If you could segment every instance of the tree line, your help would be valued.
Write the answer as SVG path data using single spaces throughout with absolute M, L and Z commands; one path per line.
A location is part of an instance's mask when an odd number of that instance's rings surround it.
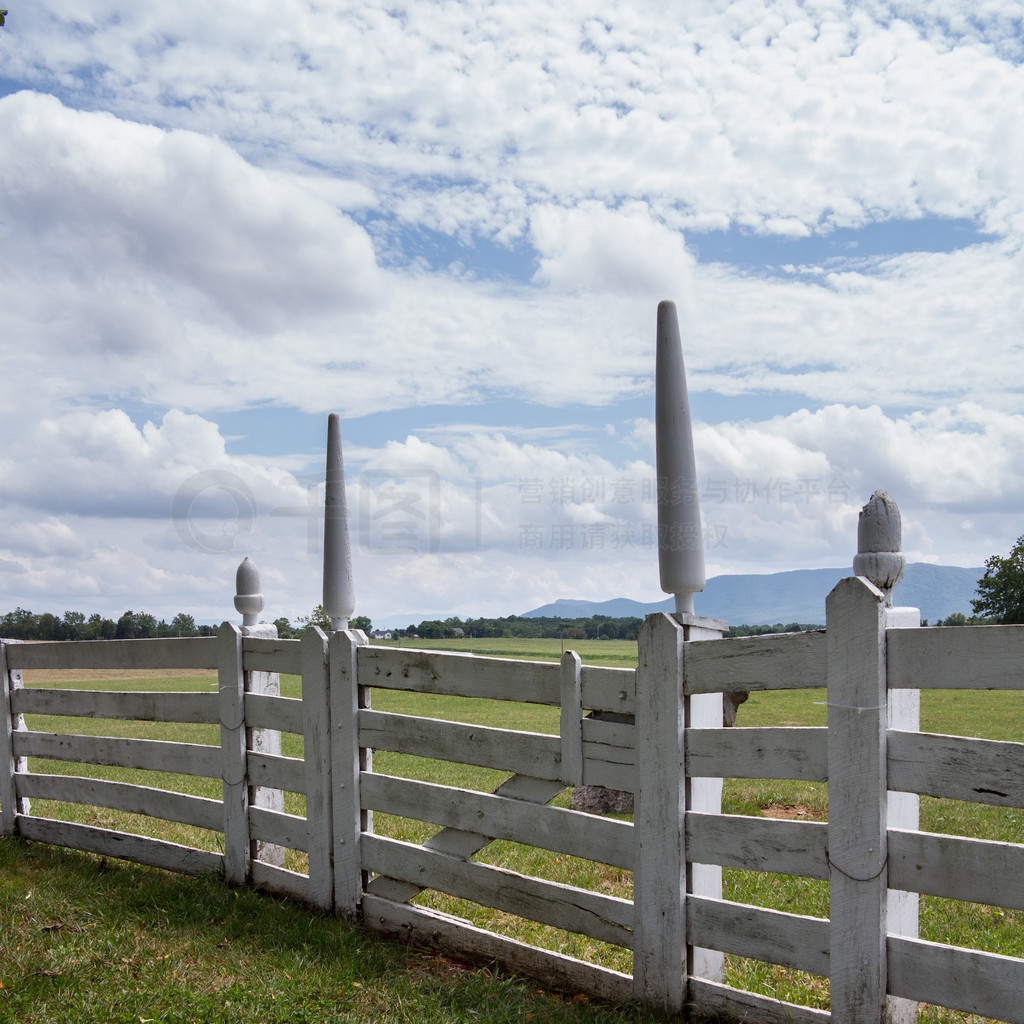
M 94 613 L 88 616 L 78 611 L 65 611 L 63 616 L 50 613 L 36 614 L 19 607 L 0 618 L 0 637 L 25 640 L 80 640 L 207 636 L 215 634 L 215 626 L 197 625 L 192 615 L 181 611 L 168 622 L 145 612 L 125 611 L 116 621 Z M 596 639 L 636 640 L 643 618 L 596 615 L 588 617 L 524 617 L 512 615 L 502 618 L 492 618 L 428 620 L 389 631 L 392 636 L 433 639 L 465 637 Z M 972 601 L 972 616 L 957 612 L 932 625 L 945 626 L 1024 622 L 1024 536 L 1020 536 L 1007 557 L 994 555 L 985 561 L 986 573 L 977 585 L 978 598 Z M 310 623 L 329 630 L 331 621 L 320 605 L 308 616 L 300 616 L 296 627 L 284 616 L 273 621 L 283 639 L 297 636 Z M 822 628 L 820 624 L 795 623 L 730 627 L 725 635 L 731 637 Z M 373 625 L 367 615 L 351 618 L 350 627 L 370 633 Z
M 183 612 L 176 615 L 169 622 L 144 612 L 126 611 L 116 620 L 94 613 L 88 616 L 79 611 L 65 611 L 63 616 L 47 612 L 39 614 L 17 607 L 14 611 L 5 613 L 0 621 L 0 638 L 26 640 L 87 640 L 209 636 L 214 634 L 216 628 L 206 625 L 197 625 L 192 615 Z

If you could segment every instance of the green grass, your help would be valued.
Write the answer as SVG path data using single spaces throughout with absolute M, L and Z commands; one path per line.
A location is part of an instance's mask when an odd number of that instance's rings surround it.
M 480 656 L 549 661 L 558 661 L 564 650 L 575 650 L 586 664 L 613 667 L 635 667 L 637 662 L 637 641 L 619 640 L 562 640 L 556 638 L 473 638 L 434 640 L 423 639 L 405 640 L 373 640 L 374 645 L 434 650 L 469 652 Z
M 482 1021 L 505 1024 L 533 1021 L 560 1024 L 642 1024 L 656 1020 L 632 1007 L 614 1008 L 545 994 L 532 985 L 490 971 L 463 967 L 430 954 L 376 939 L 364 931 L 296 904 L 247 889 L 228 889 L 218 879 L 188 877 L 10 839 L 0 841 L 0 1022 L 15 1024 L 146 1024 L 159 1022 L 315 1024 L 346 1021 L 364 1024 L 463 1024 Z
M 925 730 L 1019 741 L 1024 731 L 1024 693 L 926 691 L 922 697 L 922 723 Z M 921 906 L 921 937 L 1016 956 L 1024 943 L 1024 913 L 924 897 Z M 483 724 L 558 733 L 557 708 L 374 690 L 374 708 Z M 630 952 L 459 901 L 438 893 L 424 893 L 417 902 L 458 915 L 511 936 L 624 971 L 632 970 Z M 485 848 L 476 858 L 524 873 L 630 898 L 632 890 L 629 872 L 512 843 L 495 843 Z M 765 813 L 826 820 L 828 808 L 826 785 L 780 780 L 726 780 L 723 804 L 726 813 L 757 815 Z M 725 897 L 741 902 L 827 918 L 828 886 L 822 882 L 752 872 L 725 870 Z M 1024 842 L 1024 811 L 922 798 L 921 829 L 1020 843 Z M 730 984 L 808 1005 L 828 1008 L 828 980 L 729 956 L 726 979 Z M 740 709 L 738 725 L 824 725 L 827 719 L 824 690 L 754 693 Z M 373 757 L 376 771 L 490 792 L 505 776 L 502 772 L 378 751 Z M 138 830 L 209 849 L 220 849 L 221 836 L 97 809 L 35 802 L 33 812 L 128 830 Z M 140 735 L 217 743 L 215 727 L 207 735 L 193 726 L 153 726 L 75 719 L 38 719 L 29 722 L 29 727 L 120 735 Z M 377 813 L 374 831 L 420 843 L 435 830 L 428 824 Z M 219 797 L 219 783 L 174 775 L 148 783 Z M 208 678 L 143 681 L 138 689 L 209 688 Z M 934 1007 L 922 1009 L 921 1021 L 949 1022 L 973 1019 Z M 560 656 L 560 641 L 522 641 L 552 660 Z M 89 772 L 125 781 L 145 773 L 95 768 Z M 298 697 L 301 686 L 297 677 L 282 678 L 282 693 Z M 83 772 L 79 766 L 34 762 L 33 769 Z M 301 737 L 285 736 L 285 754 L 301 756 Z M 287 810 L 303 814 L 302 798 L 290 793 Z M 302 871 L 301 855 L 293 854 L 288 866 Z M 121 680 L 102 684 L 109 689 L 128 688 Z M 598 649 L 614 645 L 615 641 L 592 641 Z M 565 791 L 554 803 L 566 806 L 569 794 Z M 386 1016 L 353 1019 L 406 1019 Z M 455 641 L 437 642 L 451 650 Z M 180 880 L 179 885 L 209 884 Z M 524 657 L 524 649 L 506 654 Z M 476 652 L 484 641 L 473 641 Z

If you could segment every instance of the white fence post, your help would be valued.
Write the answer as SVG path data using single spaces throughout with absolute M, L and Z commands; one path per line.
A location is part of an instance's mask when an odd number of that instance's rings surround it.
M 683 669 L 683 628 L 666 614 L 649 615 L 639 630 L 635 731 L 637 774 L 634 816 L 635 855 L 634 878 L 634 997 L 645 1004 L 670 1012 L 681 1012 L 686 998 L 685 972 L 687 955 L 685 906 L 686 870 L 684 823 L 685 811 Z
M 877 1024 L 884 1019 L 887 999 L 887 819 L 885 621 L 884 594 L 863 577 L 850 577 L 839 582 L 827 598 L 828 766 L 829 817 L 828 844 L 830 890 L 830 983 L 832 1020 L 837 1024 Z
M 893 589 L 903 577 L 906 563 L 902 550 L 902 532 L 900 512 L 895 502 L 885 491 L 876 491 L 861 512 L 858 524 L 858 551 L 853 563 L 854 574 L 865 577 L 879 589 L 885 597 L 884 628 L 912 628 L 920 626 L 920 614 L 917 608 L 891 607 Z M 887 932 L 917 939 L 919 933 L 919 894 L 889 889 L 887 899 Z M 911 732 L 920 731 L 920 690 L 887 690 L 887 728 Z M 913 832 L 919 829 L 920 797 L 915 793 L 889 792 L 887 796 L 887 826 Z M 888 1024 L 917 1024 L 918 1002 L 889 996 L 888 1001 Z
M 242 636 L 275 639 L 278 635 L 276 625 L 258 622 L 258 617 L 264 606 L 264 598 L 261 592 L 259 572 L 253 562 L 247 556 L 236 570 L 236 594 L 234 600 L 235 609 L 243 615 Z M 282 752 L 282 740 L 280 731 L 267 729 L 247 729 L 247 746 L 254 752 L 280 756 Z M 259 671 L 245 671 L 245 692 L 274 696 L 280 696 L 280 677 L 278 673 Z M 251 858 L 282 868 L 286 866 L 287 848 L 261 840 L 252 842 Z M 253 786 L 250 793 L 250 801 L 253 806 L 279 812 L 284 812 L 284 794 L 282 790 Z
M 21 688 L 21 672 L 8 670 L 6 652 L 9 645 L 0 640 L 0 684 L 2 688 L 2 706 L 0 712 L 3 720 L 0 729 L 0 835 L 10 836 L 16 832 L 16 815 L 30 813 L 28 799 L 17 799 L 15 773 L 27 770 L 27 758 L 15 758 L 13 750 L 13 732 L 24 727 L 22 716 L 12 714 L 12 691 Z
M 306 806 L 308 853 L 309 900 L 316 906 L 326 910 L 334 906 L 333 837 L 331 730 L 331 718 L 328 659 L 328 637 L 314 625 L 303 632 L 300 648 L 304 726 L 304 754 L 306 778 Z
M 223 763 L 222 784 L 224 811 L 225 878 L 229 884 L 243 885 L 249 878 L 251 856 L 248 817 L 249 799 L 246 738 L 244 711 L 244 677 L 242 659 L 242 633 L 233 623 L 224 622 L 218 631 L 218 679 L 220 698 L 220 728 Z
M 365 881 L 361 860 L 361 833 L 372 831 L 372 812 L 362 810 L 360 803 L 360 772 L 372 769 L 372 751 L 360 747 L 358 737 L 360 709 L 370 707 L 369 690 L 359 684 L 357 659 L 358 647 L 368 644 L 364 633 L 356 630 L 344 630 L 331 633 L 329 651 L 331 707 L 331 755 L 334 777 L 333 812 L 334 820 L 334 849 L 335 907 L 338 913 L 352 920 L 359 918 Z

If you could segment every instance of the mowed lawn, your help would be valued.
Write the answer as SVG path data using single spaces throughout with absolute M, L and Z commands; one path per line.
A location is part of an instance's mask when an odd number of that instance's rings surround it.
M 921 698 L 924 730 L 1018 741 L 1024 739 L 1024 693 L 926 691 Z M 1017 956 L 1024 947 L 1024 913 L 926 897 L 921 900 L 921 937 Z M 377 709 L 539 732 L 558 733 L 558 709 L 541 706 L 374 690 L 372 704 Z M 592 861 L 554 854 L 513 843 L 494 842 L 475 858 L 520 872 L 631 898 L 631 873 Z M 430 892 L 416 900 L 518 938 L 625 971 L 632 969 L 630 952 Z M 827 787 L 820 784 L 764 780 L 726 780 L 722 807 L 727 813 L 827 820 Z M 827 918 L 828 890 L 826 883 L 761 873 L 725 870 L 725 895 L 732 900 Z M 921 829 L 1019 843 L 1024 842 L 1024 811 L 922 798 Z M 780 998 L 827 1008 L 828 980 L 735 957 L 727 957 L 727 982 Z M 150 834 L 215 851 L 223 847 L 220 834 L 95 808 L 34 801 L 35 813 Z M 826 717 L 824 690 L 755 693 L 739 710 L 738 725 L 825 725 Z M 450 762 L 376 752 L 374 770 L 487 792 L 495 788 L 507 775 Z M 28 722 L 29 728 L 218 743 L 218 728 L 39 717 Z M 220 782 L 110 768 L 89 768 L 58 762 L 33 762 L 32 769 L 107 777 L 219 798 Z M 464 650 L 489 656 L 558 660 L 563 650 L 560 640 L 467 640 L 416 642 L 418 648 Z M 91 673 L 93 679 L 57 682 L 54 675 L 37 673 L 26 685 L 78 685 L 110 689 L 215 689 L 213 676 L 157 676 L 127 680 Z M 628 668 L 636 664 L 636 643 L 621 641 L 571 641 L 586 663 Z M 374 831 L 411 841 L 423 841 L 436 829 L 428 824 L 376 813 Z M 964 1021 L 964 1015 L 929 1007 L 922 1010 L 921 1021 Z M 301 757 L 302 737 L 284 735 L 284 754 Z M 283 677 L 282 694 L 301 696 L 300 679 Z M 304 814 L 303 797 L 286 794 L 286 811 Z M 303 870 L 303 855 L 292 852 L 288 866 Z M 5 920 L 18 917 L 4 899 Z M 566 807 L 569 794 L 565 791 L 554 802 Z

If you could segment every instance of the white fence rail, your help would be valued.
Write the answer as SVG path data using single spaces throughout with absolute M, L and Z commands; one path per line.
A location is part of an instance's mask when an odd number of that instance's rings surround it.
M 1024 910 L 1024 845 L 917 832 L 915 794 L 1024 808 L 1024 744 L 922 734 L 916 725 L 913 692 L 922 688 L 1024 689 L 1024 627 L 908 628 L 869 582 L 851 577 L 829 597 L 827 632 L 722 640 L 695 616 L 650 616 L 641 632 L 638 671 L 583 667 L 572 653 L 551 664 L 365 646 L 359 633 L 308 630 L 301 641 L 258 640 L 227 626 L 215 640 L 0 644 L 4 726 L 0 738 L 0 824 L 3 832 L 184 871 L 218 871 L 233 883 L 252 881 L 357 919 L 378 931 L 426 940 L 438 949 L 493 959 L 545 981 L 619 999 L 635 996 L 655 1006 L 732 1014 L 751 1022 L 911 1020 L 917 1000 L 1024 1024 L 1024 960 L 918 940 L 915 893 Z M 409 902 L 426 888 L 633 950 L 633 977 L 518 942 Z M 369 696 L 377 688 L 545 704 L 561 708 L 558 736 L 375 711 Z M 20 686 L 25 668 L 216 668 L 219 693 L 110 693 Z M 633 901 L 522 874 L 469 859 L 493 840 L 509 840 L 634 871 Z M 721 778 L 794 779 L 829 783 L 829 823 L 723 815 L 715 802 Z M 827 728 L 722 728 L 707 711 L 723 691 L 827 688 Z M 223 833 L 224 853 L 32 815 L 32 799 L 79 803 L 151 816 Z M 722 867 L 800 876 L 830 883 L 830 919 L 778 912 L 721 899 Z M 726 987 L 720 972 L 724 952 L 830 978 L 831 1012 L 798 1006 Z M 219 745 L 63 734 L 25 729 L 26 714 L 219 725 Z M 125 783 L 29 771 L 29 757 L 191 774 L 221 780 L 220 800 Z M 372 750 L 391 751 L 502 770 L 512 775 L 490 794 L 375 773 Z M 547 805 L 565 786 L 604 785 L 637 793 L 634 822 L 611 820 Z M 374 811 L 427 822 L 438 829 L 425 843 L 413 845 L 373 833 Z M 302 700 L 246 692 L 248 672 L 301 674 Z M 303 759 L 254 751 L 250 732 L 261 727 L 299 734 L 305 743 Z M 305 817 L 252 805 L 254 786 L 304 794 Z M 259 860 L 258 842 L 299 850 L 309 859 L 304 874 Z M 635 722 L 589 717 L 594 711 L 635 717 Z

